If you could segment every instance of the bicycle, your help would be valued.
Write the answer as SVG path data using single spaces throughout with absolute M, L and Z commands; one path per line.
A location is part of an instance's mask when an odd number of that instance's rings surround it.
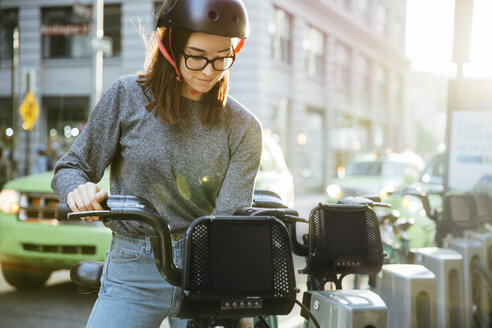
M 172 260 L 171 234 L 165 219 L 157 214 L 153 206 L 141 197 L 110 195 L 103 205 L 104 210 L 96 211 L 69 212 L 67 206 L 62 204 L 58 205 L 58 219 L 78 219 L 88 216 L 98 216 L 102 219 L 136 220 L 151 226 L 156 233 L 151 239 L 156 264 L 162 276 L 171 284 L 182 288 L 182 301 L 178 317 L 190 319 L 188 327 L 235 327 L 241 317 L 258 317 L 262 324 L 268 325 L 262 315 L 284 315 L 290 313 L 295 303 L 303 306 L 295 297 L 299 291 L 296 287 L 288 232 L 284 223 L 273 216 L 205 216 L 197 219 L 191 224 L 186 233 L 183 269 L 179 269 Z M 80 262 L 71 271 L 71 279 L 79 285 L 83 293 L 93 292 L 99 289 L 99 279 L 102 272 L 102 263 L 92 262 Z M 274 198 L 267 195 L 263 203 Z M 283 208 L 286 212 L 294 214 L 291 209 Z
M 262 315 L 284 315 L 291 311 L 295 302 L 302 308 L 301 315 L 320 328 L 320 324 L 312 312 L 326 305 L 338 307 L 321 298 L 332 291 L 322 291 L 327 281 L 335 282 L 338 297 L 350 294 L 350 298 L 362 296 L 341 290 L 341 281 L 347 273 L 368 273 L 379 271 L 382 257 L 379 235 L 372 210 L 366 205 L 319 205 L 312 211 L 309 221 L 299 218 L 297 211 L 282 204 L 276 194 L 265 191 L 256 191 L 254 207 L 242 209 L 230 217 L 202 217 L 191 223 L 185 238 L 184 270 L 177 269 L 170 260 L 171 254 L 170 232 L 163 218 L 157 215 L 150 204 L 141 199 L 128 196 L 110 196 L 106 202 L 104 211 L 79 212 L 68 214 L 72 219 L 87 216 L 99 216 L 105 219 L 116 216 L 120 219 L 137 219 L 152 226 L 157 233 L 151 240 L 155 253 L 156 264 L 164 278 L 174 285 L 183 287 L 183 300 L 179 317 L 191 319 L 189 327 L 210 327 L 217 326 L 234 327 L 240 317 L 257 316 L 261 326 L 270 326 Z M 102 267 L 97 263 L 86 262 L 73 267 L 71 278 L 86 292 L 97 290 Z M 241 247 L 248 249 L 249 256 L 243 255 L 240 260 L 252 267 L 275 268 L 271 271 L 263 269 L 259 279 L 249 280 L 249 284 L 263 283 L 262 293 L 255 292 L 253 296 L 247 293 L 255 288 L 244 290 L 244 281 L 250 273 L 234 270 L 239 262 L 230 262 L 241 251 Z M 295 286 L 291 252 L 306 257 L 307 265 L 300 273 L 308 274 L 308 291 L 304 295 L 302 303 L 296 300 L 296 294 L 300 291 Z M 298 221 L 310 225 L 310 235 L 303 244 L 297 242 L 295 225 Z M 372 310 L 385 311 L 385 307 L 368 291 L 361 291 L 364 298 L 375 299 Z M 337 226 L 344 219 L 359 223 L 354 228 L 359 231 L 354 239 L 352 229 Z M 232 249 L 221 240 L 228 235 L 233 241 L 244 240 L 239 249 Z M 266 282 L 271 275 L 279 282 L 275 291 L 265 289 Z M 210 262 L 210 255 L 228 249 L 229 255 L 216 257 L 223 260 Z M 361 242 L 351 245 L 350 240 L 366 240 L 369 235 L 370 243 Z M 256 246 L 242 237 L 254 235 Z M 212 276 L 219 277 L 220 284 L 213 284 Z M 275 250 L 275 254 L 263 251 L 268 248 Z M 369 250 L 371 254 L 360 254 L 361 250 Z M 339 249 L 327 253 L 327 249 Z M 266 236 L 257 242 L 260 235 Z M 232 270 L 229 276 L 224 272 Z M 328 230 L 320 228 L 329 226 Z M 371 227 L 366 227 L 368 221 Z
M 239 213 L 255 216 L 268 215 L 274 216 L 285 222 L 289 230 L 293 254 L 306 257 L 306 267 L 298 272 L 308 275 L 307 290 L 303 296 L 303 305 L 312 313 L 316 313 L 317 320 L 327 327 L 343 327 L 362 326 L 385 327 L 387 312 L 386 306 L 380 297 L 371 291 L 365 290 L 342 290 L 342 279 L 349 274 L 375 274 L 380 271 L 383 264 L 383 253 L 377 217 L 372 209 L 368 204 L 351 203 L 347 204 L 324 205 L 320 204 L 311 211 L 308 222 L 288 213 L 274 209 L 257 209 L 251 208 L 245 209 Z M 296 222 L 303 222 L 309 224 L 309 234 L 305 235 L 302 244 L 297 241 Z M 301 316 L 307 319 L 306 325 L 319 325 L 311 316 L 308 311 L 301 311 Z M 324 290 L 327 283 L 333 284 L 336 290 Z M 365 315 L 348 317 L 357 312 L 364 312 Z

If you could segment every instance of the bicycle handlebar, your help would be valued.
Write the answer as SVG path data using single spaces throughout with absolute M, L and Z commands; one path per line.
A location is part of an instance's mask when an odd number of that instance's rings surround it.
M 154 207 L 144 199 L 139 197 L 131 196 L 109 195 L 107 199 L 102 204 L 104 210 L 73 212 L 69 209 L 68 205 L 59 203 L 57 206 L 57 219 L 62 221 L 71 220 L 79 220 L 84 217 L 91 216 L 98 216 L 104 219 L 132 220 L 142 222 L 151 226 L 157 235 L 151 237 L 151 241 L 155 254 L 154 258 L 157 266 L 162 276 L 171 284 L 175 286 L 181 286 L 182 282 L 182 270 L 177 267 L 174 263 L 172 253 L 172 246 L 170 229 L 164 218 L 157 214 Z
M 362 205 L 366 205 L 372 207 L 385 207 L 390 208 L 391 204 L 380 202 L 382 201 L 377 201 L 374 197 L 370 196 L 367 197 L 363 196 L 350 196 L 342 198 L 336 203 L 341 204 L 356 205 L 354 204 Z

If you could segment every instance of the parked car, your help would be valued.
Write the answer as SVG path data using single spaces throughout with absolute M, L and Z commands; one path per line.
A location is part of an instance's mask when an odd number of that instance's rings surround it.
M 74 264 L 82 260 L 104 261 L 105 255 L 111 241 L 111 231 L 100 222 L 75 221 L 63 222 L 56 220 L 55 212 L 58 199 L 51 189 L 50 185 L 53 175 L 51 171 L 45 173 L 23 177 L 7 182 L 0 194 L 0 257 L 2 272 L 6 281 L 13 286 L 19 288 L 39 287 L 45 283 L 53 271 L 61 269 L 69 269 Z M 262 160 L 255 187 L 261 189 L 267 189 L 278 193 L 286 204 L 293 205 L 294 197 L 294 190 L 293 179 L 288 170 L 278 144 L 269 136 L 265 136 Z M 104 189 L 109 190 L 109 181 L 107 173 L 100 184 Z
M 386 197 L 388 193 L 395 191 L 399 187 L 413 183 L 419 179 L 419 172 L 423 166 L 421 159 L 416 155 L 410 156 L 403 154 L 391 154 L 387 155 L 369 154 L 359 156 L 347 166 L 343 173 L 337 178 L 331 181 L 326 190 L 328 203 L 336 203 L 340 197 L 370 195 L 378 195 L 382 198 Z
M 55 215 L 58 199 L 51 189 L 50 184 L 54 172 L 49 172 L 27 176 L 12 180 L 5 184 L 0 194 L 0 257 L 2 272 L 6 281 L 14 287 L 23 288 L 34 287 L 43 285 L 50 275 L 52 271 L 69 268 L 79 260 L 103 260 L 111 239 L 111 232 L 100 222 L 75 221 L 63 222 L 56 220 Z M 101 186 L 109 190 L 108 179 L 101 180 Z
M 436 225 L 435 221 L 428 217 L 423 210 L 423 205 L 417 197 L 399 192 L 418 182 L 420 171 L 423 167 L 423 161 L 416 154 L 403 153 L 383 155 L 370 154 L 359 156 L 346 167 L 345 174 L 332 181 L 327 188 L 327 203 L 336 203 L 340 197 L 355 196 L 378 196 L 386 203 L 391 204 L 392 214 L 398 222 L 393 223 L 408 222 L 409 226 L 405 230 L 405 236 L 408 240 L 407 248 L 433 246 L 435 243 Z M 402 244 L 394 244 L 395 248 L 402 247 Z M 392 236 L 396 240 L 400 240 L 396 236 Z M 395 231 L 400 230 L 396 227 Z
M 294 183 L 293 178 L 286 164 L 281 148 L 272 136 L 268 134 L 264 134 L 263 141 L 263 150 L 260 167 L 256 181 L 255 189 L 265 189 L 270 190 L 278 194 L 286 205 L 290 207 L 294 207 Z

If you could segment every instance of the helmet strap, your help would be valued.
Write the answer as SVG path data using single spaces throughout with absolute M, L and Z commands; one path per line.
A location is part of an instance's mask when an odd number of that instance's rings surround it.
M 182 76 L 177 67 L 174 57 L 172 49 L 171 40 L 171 28 L 169 28 L 169 43 L 171 50 L 171 52 L 172 58 L 169 54 L 162 43 L 160 33 L 157 33 L 157 41 L 159 49 L 162 54 L 168 62 L 172 65 L 176 72 L 176 78 L 179 82 L 183 82 Z
M 171 51 L 171 55 L 169 55 L 169 54 L 162 43 L 160 34 L 158 32 L 157 38 L 158 46 L 161 53 L 170 64 L 172 65 L 176 72 L 176 80 L 180 82 L 184 82 L 182 76 L 177 67 L 172 48 L 171 37 L 172 28 L 170 26 L 169 28 L 169 44 Z M 200 93 L 200 92 L 195 90 L 191 90 L 190 93 L 192 95 L 196 95 Z
M 237 54 L 242 48 L 244 44 L 245 40 L 243 37 L 239 42 L 234 50 L 235 54 Z

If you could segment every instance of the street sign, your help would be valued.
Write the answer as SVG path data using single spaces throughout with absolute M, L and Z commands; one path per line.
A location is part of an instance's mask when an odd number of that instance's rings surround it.
M 468 191 L 492 193 L 492 132 L 490 128 L 492 120 L 492 81 L 486 80 L 461 79 L 449 82 L 449 93 L 446 142 L 447 148 L 444 182 L 445 192 L 452 191 L 464 192 Z
M 90 33 L 90 24 L 69 24 L 65 25 L 59 24 L 53 24 L 51 25 L 45 24 L 41 26 L 41 35 L 65 35 L 63 36 L 72 35 L 86 35 Z
M 101 51 L 107 56 L 112 56 L 112 38 L 108 37 L 105 37 L 101 38 L 92 38 L 91 41 L 91 46 L 94 51 Z
M 19 108 L 19 112 L 23 121 L 22 127 L 26 130 L 31 130 L 34 126 L 34 125 L 37 120 L 39 113 L 39 106 L 33 93 L 30 90 L 26 95 L 21 104 Z

